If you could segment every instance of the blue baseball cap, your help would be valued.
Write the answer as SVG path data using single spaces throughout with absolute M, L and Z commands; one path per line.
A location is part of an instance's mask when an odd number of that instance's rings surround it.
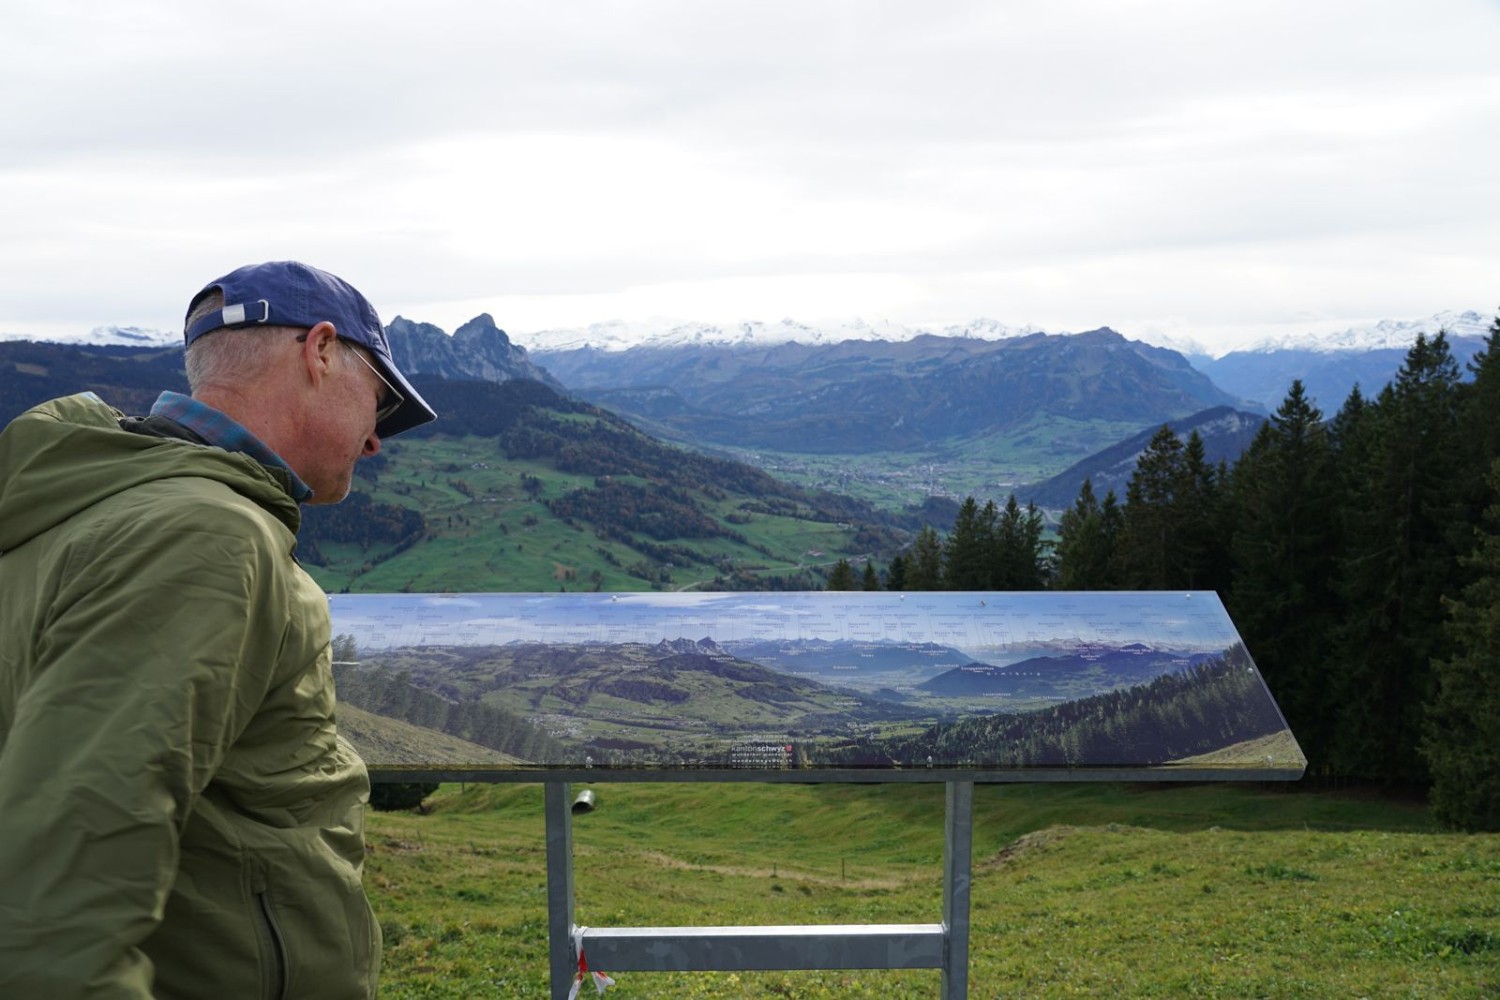
M 217 289 L 223 296 L 224 306 L 199 318 L 184 330 L 185 348 L 203 335 L 223 328 L 246 328 L 261 325 L 310 328 L 324 321 L 331 322 L 340 338 L 365 347 L 373 357 L 375 365 L 404 398 L 404 402 L 375 426 L 376 434 L 384 439 L 435 419 L 437 415 L 394 365 L 382 323 L 370 302 L 348 283 L 329 273 L 295 261 L 278 261 L 244 266 L 207 284 L 191 300 L 186 314 L 190 316 L 204 296 Z

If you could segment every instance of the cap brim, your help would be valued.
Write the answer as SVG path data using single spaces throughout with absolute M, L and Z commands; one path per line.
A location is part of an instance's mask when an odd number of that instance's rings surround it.
M 404 401 L 398 409 L 376 425 L 375 432 L 382 439 L 390 438 L 412 428 L 436 420 L 437 414 L 383 352 L 366 346 L 383 374 L 400 392 Z

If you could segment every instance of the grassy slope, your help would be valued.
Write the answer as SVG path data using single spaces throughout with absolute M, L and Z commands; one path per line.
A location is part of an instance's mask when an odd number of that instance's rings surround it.
M 390 547 L 320 544 L 330 565 L 306 567 L 325 590 L 366 592 L 425 591 L 552 591 L 561 589 L 644 590 L 651 584 L 628 570 L 643 563 L 643 555 L 622 542 L 598 539 L 589 525 L 571 526 L 554 516 L 544 502 L 593 485 L 594 477 L 558 472 L 549 460 L 507 460 L 491 438 L 429 438 L 416 443 L 393 442 L 385 447 L 389 457 L 373 486 L 362 477 L 356 487 L 376 501 L 419 509 L 427 519 L 430 537 L 392 557 Z M 1072 462 L 1079 447 L 1091 454 L 1094 438 L 1116 440 L 1124 430 L 1112 427 L 1105 431 L 1077 431 L 1088 440 L 1050 462 L 1041 454 L 994 454 L 995 441 L 976 442 L 973 448 L 926 455 L 761 457 L 761 463 L 785 480 L 858 497 L 892 508 L 921 501 L 931 491 L 995 498 L 1002 504 L 1017 482 L 1038 478 Z M 707 585 L 720 572 L 719 561 L 762 575 L 789 575 L 808 567 L 824 570 L 845 556 L 860 570 L 867 555 L 883 566 L 890 553 L 868 553 L 856 545 L 851 527 L 834 523 L 754 512 L 746 523 L 728 523 L 727 515 L 745 516 L 740 506 L 748 498 L 731 492 L 719 499 L 694 491 L 704 512 L 744 536 L 744 544 L 725 539 L 678 540 L 707 561 L 672 565 L 665 590 Z M 520 486 L 526 474 L 542 481 L 541 492 L 530 496 Z
M 721 448 L 711 450 L 760 467 L 781 479 L 812 489 L 824 489 L 862 499 L 895 511 L 918 503 L 932 494 L 995 500 L 1000 506 L 1021 485 L 1045 480 L 1087 457 L 1141 431 L 1136 424 L 1100 420 L 1082 421 L 1050 416 L 1002 433 L 981 433 L 967 440 L 950 440 L 926 449 L 862 454 L 803 454 Z
M 1494 996 L 1500 983 L 1500 837 L 1436 833 L 1423 808 L 1368 799 L 1220 786 L 1025 785 L 976 788 L 970 995 L 977 999 L 1111 994 L 1120 997 Z M 578 922 L 597 926 L 926 922 L 940 919 L 943 808 L 942 786 L 608 785 L 596 786 L 600 809 L 574 820 Z M 431 816 L 370 814 L 367 881 L 387 935 L 383 997 L 537 997 L 546 995 L 546 884 L 540 786 L 445 787 Z M 612 998 L 934 997 L 938 972 L 622 973 Z
M 643 556 L 619 541 L 600 540 L 589 527 L 573 528 L 553 515 L 543 502 L 594 483 L 593 477 L 557 472 L 549 462 L 507 460 L 492 439 L 468 437 L 422 440 L 419 445 L 389 444 L 390 459 L 373 487 L 361 480 L 357 486 L 378 502 L 395 503 L 423 511 L 433 537 L 382 562 L 383 549 L 364 551 L 353 545 L 322 545 L 331 565 L 306 567 L 325 590 L 367 592 L 442 592 L 593 590 L 596 572 L 600 590 L 646 590 L 650 584 L 626 571 Z M 731 525 L 749 544 L 722 539 L 680 541 L 708 558 L 722 557 L 759 572 L 788 574 L 805 565 L 829 566 L 841 556 L 853 556 L 852 530 L 832 523 L 756 514 L 747 524 Z M 711 564 L 674 565 L 668 590 L 710 582 L 718 571 Z M 700 497 L 703 507 L 721 520 L 747 498 L 732 494 L 722 500 Z M 541 479 L 542 491 L 531 497 L 520 488 L 523 474 Z M 767 547 L 772 556 L 755 550 L 756 545 Z
M 351 742 L 364 758 L 370 761 L 379 761 L 382 765 L 417 764 L 457 759 L 475 763 L 502 765 L 519 763 L 515 757 L 463 739 L 366 711 L 348 703 L 340 703 L 337 708 L 339 733 Z

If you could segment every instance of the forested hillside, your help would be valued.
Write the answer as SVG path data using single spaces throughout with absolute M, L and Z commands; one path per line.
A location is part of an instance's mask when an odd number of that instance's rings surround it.
M 440 401 L 441 418 L 388 443 L 382 454 L 358 466 L 355 495 L 337 506 L 306 508 L 302 535 L 303 557 L 322 584 L 332 590 L 473 590 L 622 589 L 707 584 L 720 589 L 818 587 L 823 577 L 820 566 L 847 554 L 889 554 L 921 523 L 919 511 L 899 516 L 844 497 L 798 489 L 748 465 L 678 449 L 648 437 L 615 415 L 524 378 L 494 383 L 418 376 L 413 380 L 426 399 Z
M 616 353 L 584 349 L 534 352 L 535 359 L 573 389 L 617 404 L 622 411 L 651 417 L 687 439 L 798 450 L 878 450 L 973 433 L 974 427 L 1004 426 L 1027 421 L 1039 412 L 1138 422 L 1144 414 L 1182 415 L 1235 401 L 1175 353 L 1128 340 L 1108 328 L 1066 336 L 1035 335 L 997 340 L 920 336 L 901 342 L 852 341 L 830 344 L 640 346 Z
M 1004 768 L 1100 766 L 1112 760 L 1128 766 L 1149 766 L 1183 760 L 1224 747 L 1227 738 L 1265 737 L 1284 732 L 1285 725 L 1254 671 L 1247 670 L 1248 656 L 1243 646 L 1179 672 L 1166 673 L 1149 682 L 1025 713 L 999 713 L 932 728 L 914 737 L 852 744 L 831 758 L 866 759 L 881 756 L 895 766 L 914 766 L 927 759 L 986 762 Z
M 438 420 L 385 443 L 382 454 L 358 464 L 354 492 L 341 505 L 305 507 L 298 556 L 327 590 L 465 590 L 632 589 L 706 584 L 725 589 L 817 587 L 827 566 L 841 556 L 885 559 L 925 520 L 944 524 L 939 504 L 900 514 L 875 509 L 862 501 L 790 485 L 751 466 L 675 448 L 650 438 L 616 415 L 519 376 L 501 382 L 420 374 L 412 380 L 440 412 Z M 89 390 L 126 413 L 144 414 L 163 388 L 187 392 L 180 348 L 86 347 L 0 341 L 0 424 L 48 398 Z M 520 363 L 502 333 L 476 327 L 476 334 L 455 347 L 478 351 L 491 366 Z
M 410 674 L 378 668 L 364 671 L 346 663 L 336 663 L 334 670 L 339 700 L 381 718 L 395 719 L 423 730 L 432 730 L 502 753 L 512 759 L 524 762 L 557 758 L 561 748 L 548 735 L 519 716 L 475 699 L 451 700 L 413 684 Z M 335 637 L 335 659 L 339 658 L 339 643 L 350 644 L 350 639 Z
M 1018 489 L 1018 493 L 1025 499 L 1049 510 L 1064 508 L 1073 502 L 1085 480 L 1089 481 L 1094 491 L 1102 494 L 1112 488 L 1122 493 L 1140 457 L 1146 450 L 1159 427 L 1151 427 L 1079 462 L 1047 480 Z M 1245 412 L 1228 407 L 1216 407 L 1167 424 L 1181 437 L 1196 433 L 1204 442 L 1205 456 L 1210 461 L 1235 461 L 1247 448 L 1266 419 L 1264 415 Z
M 181 348 L 159 348 L 88 346 L 70 346 L 24 341 L 0 341 L 0 427 L 27 409 L 50 399 L 90 390 L 114 406 L 129 414 L 144 414 L 162 390 L 188 391 Z
M 1498 318 L 1466 381 L 1442 334 L 1417 339 L 1392 383 L 1368 395 L 1356 388 L 1330 420 L 1310 402 L 1298 380 L 1239 461 L 1211 463 L 1195 434 L 1185 442 L 1165 426 L 1143 452 L 1121 498 L 1111 490 L 1100 498 L 1087 481 L 1062 519 L 1055 544 L 1045 538 L 1037 510 L 967 501 L 946 538 L 928 528 L 882 571 L 838 567 L 836 585 L 929 589 L 1212 589 L 1220 592 L 1318 777 L 1431 789 L 1440 816 L 1457 825 L 1500 830 L 1500 323 Z

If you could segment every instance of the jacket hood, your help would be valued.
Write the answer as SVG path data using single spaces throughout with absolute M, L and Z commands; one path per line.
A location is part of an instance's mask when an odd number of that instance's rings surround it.
M 300 524 L 300 508 L 273 476 L 251 457 L 184 441 L 124 431 L 119 423 L 123 415 L 90 392 L 49 401 L 20 415 L 0 432 L 0 553 L 16 547 L 109 496 L 154 480 L 182 476 L 218 480 L 265 508 L 295 532 Z

